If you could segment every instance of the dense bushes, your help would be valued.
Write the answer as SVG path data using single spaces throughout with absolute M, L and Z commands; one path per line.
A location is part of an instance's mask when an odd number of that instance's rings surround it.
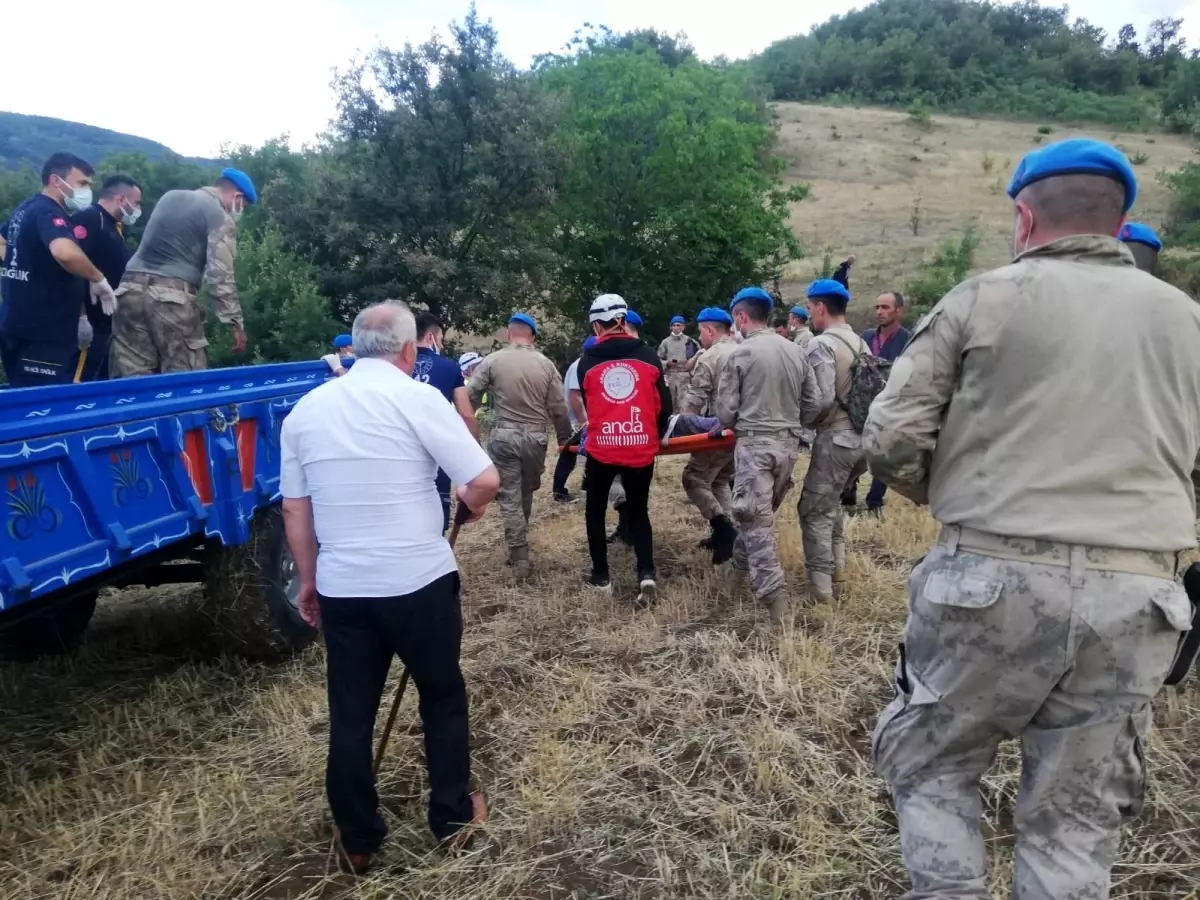
M 1029 1 L 1010 5 L 972 0 L 880 0 L 874 4 L 831 19 L 807 34 L 776 42 L 750 63 L 774 100 L 836 100 L 905 105 L 919 99 L 928 109 L 965 114 L 1101 122 L 1117 126 L 1142 128 L 1161 123 L 1178 128 L 1178 115 L 1200 101 L 1200 63 L 1188 57 L 1179 34 L 1182 20 L 1163 18 L 1152 23 L 1141 43 L 1132 26 L 1124 26 L 1114 40 L 1084 19 L 1068 20 L 1068 9 L 1044 7 Z

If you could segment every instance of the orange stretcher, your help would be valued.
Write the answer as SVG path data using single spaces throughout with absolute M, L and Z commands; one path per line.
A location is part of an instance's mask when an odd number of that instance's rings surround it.
M 718 438 L 704 434 L 692 435 L 669 439 L 665 446 L 661 446 L 657 455 L 680 455 L 733 449 L 737 438 L 731 430 L 725 429 Z M 578 453 L 578 435 L 573 435 L 571 441 L 559 449 Z

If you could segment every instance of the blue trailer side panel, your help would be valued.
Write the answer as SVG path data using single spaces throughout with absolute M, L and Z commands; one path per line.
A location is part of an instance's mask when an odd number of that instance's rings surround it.
M 212 370 L 87 384 L 0 391 L 0 490 L 5 498 L 0 521 L 0 611 L 10 609 L 170 545 L 203 539 L 238 545 L 249 538 L 249 523 L 257 510 L 279 501 L 279 433 L 282 420 L 303 394 L 322 383 L 329 374 L 324 363 L 314 362 Z

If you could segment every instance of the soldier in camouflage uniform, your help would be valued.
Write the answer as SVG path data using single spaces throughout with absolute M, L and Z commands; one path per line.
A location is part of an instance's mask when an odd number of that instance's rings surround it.
M 734 454 L 732 450 L 693 453 L 682 474 L 682 482 L 686 495 L 710 524 L 711 534 L 704 546 L 713 550 L 712 560 L 714 565 L 722 564 L 732 557 L 736 533 L 732 520 L 732 483 L 734 472 Z M 701 311 L 697 320 L 700 327 L 700 343 L 704 349 L 695 357 L 696 363 L 685 397 L 683 411 L 711 417 L 715 412 L 717 391 L 726 362 L 736 346 L 730 336 L 732 317 L 720 308 L 708 308 Z
M 573 433 L 560 377 L 552 362 L 533 347 L 537 330 L 535 320 L 523 313 L 515 313 L 510 320 L 508 331 L 509 346 L 488 355 L 472 374 L 469 387 L 471 403 L 477 408 L 484 395 L 490 393 L 495 407 L 496 419 L 487 439 L 487 449 L 500 475 L 501 485 L 498 499 L 503 523 L 509 562 L 517 579 L 526 579 L 530 573 L 528 530 L 534 492 L 540 488 L 547 452 L 546 419 L 549 414 L 561 446 Z
M 767 606 L 773 623 L 780 624 L 790 612 L 790 600 L 775 542 L 774 527 L 775 513 L 793 484 L 793 474 L 802 428 L 813 423 L 821 412 L 815 375 L 799 348 L 768 326 L 773 303 L 769 294 L 759 287 L 741 289 L 730 305 L 733 321 L 745 338 L 729 355 L 718 384 L 715 413 L 722 427 L 734 430 L 736 435 L 733 516 L 738 528 L 733 563 L 736 568 L 748 571 L 755 598 Z
M 809 325 L 810 313 L 804 306 L 798 305 L 791 308 L 788 318 L 788 328 L 794 342 L 803 349 L 807 347 L 808 343 L 815 337 Z
M 811 318 L 821 333 L 806 346 L 806 357 L 816 376 L 822 410 L 798 507 L 804 549 L 809 602 L 832 601 L 834 585 L 843 583 L 845 578 L 845 549 L 843 515 L 840 496 L 847 485 L 856 481 L 866 468 L 859 435 L 852 426 L 845 405 L 850 390 L 851 368 L 856 354 L 869 353 L 869 349 L 845 321 L 845 311 L 850 299 L 849 291 L 836 280 L 822 279 L 812 283 L 808 290 Z
M 897 696 L 881 715 L 872 744 L 877 771 L 891 784 L 913 899 L 988 898 L 980 786 L 1003 738 L 1020 738 L 1023 767 L 1015 808 L 1014 900 L 1100 900 L 1107 898 L 1122 822 L 1141 810 L 1145 783 L 1143 749 L 1151 708 L 1190 616 L 1189 598 L 1174 579 L 1177 555 L 1195 545 L 1194 471 L 1200 440 L 1200 308 L 1182 293 L 1136 268 L 1130 250 L 1113 238 L 1136 195 L 1135 173 L 1121 152 L 1097 141 L 1075 139 L 1046 146 L 1021 160 L 1008 190 L 1014 201 L 1014 262 L 955 287 L 922 320 L 872 406 L 862 437 L 875 475 L 917 503 L 927 503 L 943 528 L 937 544 L 909 576 L 910 610 L 897 676 Z
M 196 297 L 202 280 L 208 285 L 215 316 L 233 329 L 233 350 L 240 353 L 246 348 L 246 337 L 234 273 L 237 222 L 246 204 L 256 203 L 257 193 L 249 177 L 238 169 L 225 169 L 214 186 L 193 191 L 175 190 L 165 193 L 155 206 L 139 247 L 128 264 L 116 294 L 119 301 L 113 320 L 110 368 L 113 378 L 203 369 L 207 367 L 204 313 Z
M 1128 222 L 1122 226 L 1118 237 L 1130 250 L 1139 269 L 1154 275 L 1158 275 L 1158 256 L 1163 247 L 1162 241 L 1154 230 L 1145 224 L 1134 222 Z
M 698 350 L 696 342 L 684 333 L 685 321 L 682 316 L 674 316 L 670 323 L 670 333 L 659 345 L 658 356 L 664 363 L 668 386 L 671 392 L 672 400 L 675 409 L 681 408 L 690 378 L 688 363 Z

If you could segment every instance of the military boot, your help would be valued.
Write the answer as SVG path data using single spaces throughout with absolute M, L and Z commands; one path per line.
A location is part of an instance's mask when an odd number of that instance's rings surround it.
M 832 576 L 826 573 L 812 572 L 808 574 L 808 590 L 809 600 L 811 604 L 832 602 L 834 598 Z
M 846 571 L 846 548 L 844 540 L 840 541 L 835 541 L 832 545 L 834 564 L 834 570 L 832 578 L 834 596 L 839 598 L 847 580 Z
M 510 558 L 514 577 L 519 581 L 523 581 L 529 578 L 531 573 L 531 564 L 529 558 L 529 550 L 528 546 L 517 548 L 510 549 Z
M 767 607 L 771 625 L 777 627 L 786 624 L 791 618 L 791 605 L 790 600 L 785 590 L 780 589 L 763 598 L 763 602 Z
M 713 531 L 712 560 L 712 565 L 720 565 L 733 557 L 737 533 L 731 521 L 725 515 L 718 515 L 712 519 L 711 523 Z

